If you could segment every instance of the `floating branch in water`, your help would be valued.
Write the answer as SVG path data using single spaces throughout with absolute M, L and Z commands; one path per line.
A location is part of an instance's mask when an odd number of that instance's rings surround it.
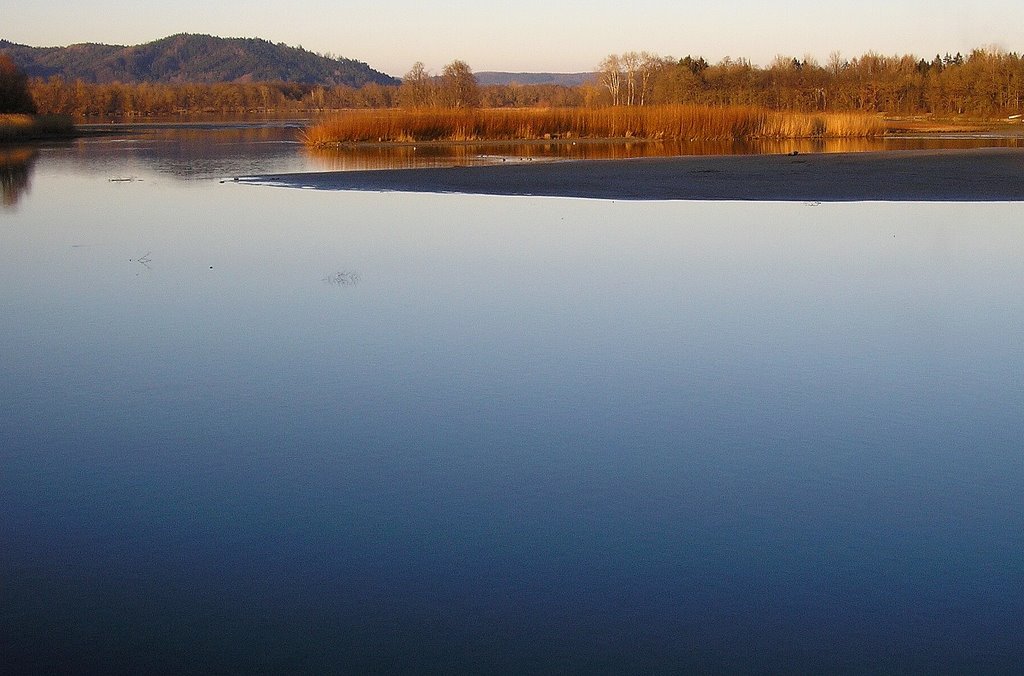
M 323 281 L 330 284 L 340 286 L 353 286 L 359 283 L 360 279 L 359 273 L 350 271 L 340 271 L 329 275 L 324 278 Z
M 141 256 L 134 259 L 129 259 L 130 262 L 135 262 L 141 264 L 147 268 L 147 269 L 151 269 L 150 266 L 152 259 L 150 258 L 151 252 L 147 252 Z

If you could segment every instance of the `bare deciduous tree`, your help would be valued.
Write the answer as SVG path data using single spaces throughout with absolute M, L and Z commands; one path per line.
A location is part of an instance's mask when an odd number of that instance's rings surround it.
M 464 61 L 456 60 L 445 66 L 442 72 L 441 81 L 442 98 L 446 107 L 457 108 L 473 108 L 479 106 L 480 96 L 479 87 L 471 68 Z
M 640 55 L 634 51 L 622 54 L 620 58 L 625 75 L 627 90 L 625 104 L 631 106 L 635 104 L 637 99 L 637 74 L 641 63 Z
M 605 58 L 598 66 L 601 84 L 607 89 L 611 97 L 612 103 L 615 106 L 620 105 L 621 85 L 623 77 L 622 70 L 622 65 L 618 55 L 612 54 Z
M 399 99 L 402 106 L 410 108 L 422 108 L 436 105 L 436 94 L 433 79 L 422 62 L 416 62 L 405 76 L 399 89 Z
M 612 105 L 646 105 L 652 90 L 654 76 L 665 64 L 666 60 L 656 55 L 645 51 L 641 52 L 631 51 L 620 55 L 614 54 L 608 56 L 598 66 L 601 84 L 608 90 L 612 100 Z
M 653 80 L 656 75 L 666 64 L 668 60 L 645 51 L 640 53 L 639 80 L 639 105 L 643 106 L 647 103 L 652 87 Z

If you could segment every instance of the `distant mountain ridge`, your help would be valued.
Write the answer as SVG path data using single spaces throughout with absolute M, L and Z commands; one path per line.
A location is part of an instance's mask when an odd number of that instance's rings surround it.
M 228 82 L 281 81 L 330 86 L 343 85 L 358 87 L 368 83 L 397 84 L 399 80 L 369 67 L 366 63 L 346 58 L 334 58 L 258 38 L 229 38 L 192 34 L 178 34 L 140 45 L 127 46 L 86 43 L 60 47 L 33 47 L 0 40 L 0 52 L 4 52 L 31 77 L 61 76 L 69 80 L 81 80 L 94 83 L 189 82 L 205 83 Z
M 477 82 L 482 85 L 507 85 L 511 84 L 532 85 L 543 85 L 552 84 L 573 87 L 596 80 L 597 74 L 592 72 L 564 73 L 536 72 L 512 72 L 484 71 L 475 73 Z

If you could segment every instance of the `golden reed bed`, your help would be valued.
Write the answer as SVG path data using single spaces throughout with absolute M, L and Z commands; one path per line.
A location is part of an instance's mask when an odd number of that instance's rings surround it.
M 349 143 L 396 142 L 523 140 L 555 138 L 617 138 L 628 137 L 653 140 L 727 140 L 765 138 L 848 138 L 880 136 L 887 131 L 883 121 L 875 115 L 852 113 L 810 113 L 770 111 L 753 107 L 719 107 L 688 105 L 637 107 L 518 109 L 424 109 L 352 110 L 327 118 L 306 131 L 305 142 L 314 146 Z

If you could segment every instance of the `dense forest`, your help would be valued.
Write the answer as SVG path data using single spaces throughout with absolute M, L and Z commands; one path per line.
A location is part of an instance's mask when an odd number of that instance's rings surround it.
M 883 113 L 891 116 L 926 114 L 994 119 L 1019 116 L 1024 110 L 1024 57 L 996 49 L 977 49 L 968 54 L 940 55 L 927 59 L 909 55 L 888 56 L 872 53 L 848 59 L 834 53 L 825 64 L 810 58 L 779 57 L 763 68 L 742 59 L 725 59 L 713 64 L 700 57 L 673 58 L 634 52 L 606 57 L 598 66 L 590 81 L 576 86 L 556 84 L 479 84 L 466 63 L 457 60 L 435 75 L 416 63 L 399 83 L 366 82 L 358 86 L 320 81 L 311 82 L 279 77 L 228 82 L 95 82 L 58 76 L 31 78 L 30 88 L 39 112 L 108 118 L 212 113 L 315 112 L 344 109 L 477 107 L 492 108 L 540 108 L 667 105 L 748 106 L 778 111 Z
M 370 68 L 367 64 L 354 60 L 312 53 L 302 48 L 272 43 L 263 39 L 213 37 L 207 35 L 179 34 L 148 43 L 134 46 L 87 44 L 45 48 L 31 47 L 0 40 L 0 51 L 8 54 L 17 65 L 32 78 L 58 77 L 70 82 L 80 80 L 85 83 L 209 83 L 281 81 L 313 85 L 360 87 L 369 83 L 398 84 L 394 78 Z

